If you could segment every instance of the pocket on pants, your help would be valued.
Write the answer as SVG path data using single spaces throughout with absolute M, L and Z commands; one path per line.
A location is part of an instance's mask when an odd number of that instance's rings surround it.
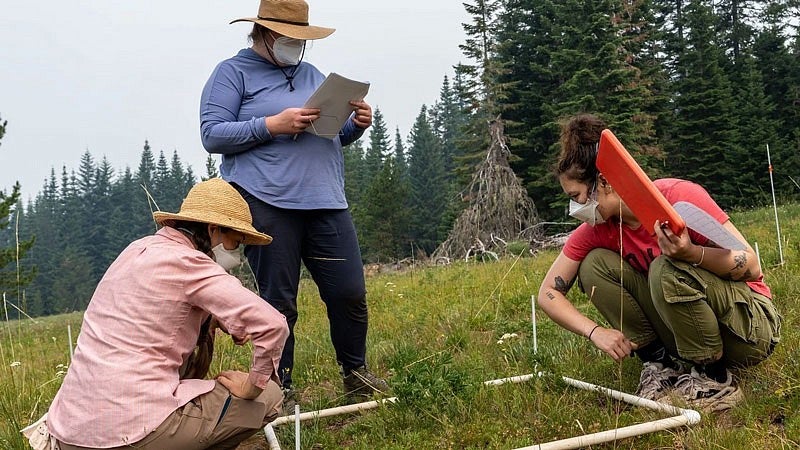
M 746 299 L 736 299 L 727 314 L 719 318 L 720 324 L 726 327 L 730 332 L 744 341 L 751 344 L 757 344 L 757 340 L 755 334 L 752 307 L 751 303 Z
M 669 263 L 673 266 L 673 270 L 665 270 L 662 277 L 661 282 L 664 298 L 667 303 L 681 303 L 707 299 L 706 295 L 707 283 L 701 278 L 693 268 L 686 263 L 679 261 L 670 260 Z

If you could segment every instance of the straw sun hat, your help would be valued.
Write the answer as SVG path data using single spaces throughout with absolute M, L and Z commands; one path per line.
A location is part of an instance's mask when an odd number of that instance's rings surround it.
M 252 225 L 252 218 L 248 205 L 236 189 L 228 183 L 220 178 L 213 178 L 206 181 L 196 184 L 189 192 L 184 200 L 178 213 L 172 213 L 157 211 L 152 214 L 157 224 L 164 225 L 169 221 L 179 220 L 212 224 L 218 225 L 235 230 L 244 234 L 244 243 L 250 245 L 267 245 L 273 240 L 271 236 L 258 232 Z
M 257 17 L 235 19 L 231 23 L 243 21 L 252 22 L 274 31 L 282 35 L 292 38 L 306 40 L 322 39 L 333 33 L 336 29 L 309 25 L 308 20 L 308 4 L 303 0 L 261 0 Z

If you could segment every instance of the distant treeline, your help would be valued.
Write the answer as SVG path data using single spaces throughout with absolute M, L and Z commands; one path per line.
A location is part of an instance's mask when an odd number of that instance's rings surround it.
M 423 105 L 408 136 L 391 132 L 377 106 L 373 126 L 365 137 L 345 149 L 346 190 L 358 230 L 365 262 L 386 261 L 429 254 L 445 239 L 452 223 L 471 197 L 464 189 L 487 147 L 488 121 L 500 116 L 504 120 L 515 169 L 544 220 L 564 220 L 566 200 L 549 171 L 558 150 L 559 122 L 574 113 L 591 112 L 600 115 L 653 178 L 668 176 L 693 180 L 704 185 L 725 209 L 764 205 L 771 201 L 766 146 L 770 146 L 778 199 L 796 199 L 800 191 L 800 40 L 797 25 L 800 9 L 796 0 L 747 1 L 569 0 L 489 0 L 464 3 L 472 21 L 464 25 L 468 38 L 461 47 L 469 63 L 456 65 L 454 77 L 444 77 L 438 100 L 431 106 Z M 22 270 L 17 278 L 15 222 L 0 224 L 0 282 L 9 299 L 32 315 L 51 314 L 84 308 L 95 286 L 110 262 L 128 242 L 155 231 L 143 185 L 161 209 L 175 211 L 197 177 L 174 153 L 170 161 L 161 153 L 157 160 L 146 142 L 138 169 L 115 174 L 106 158 L 97 163 L 88 151 L 76 172 L 63 167 L 59 177 L 54 170 L 40 193 L 26 206 L 17 201 L 1 219 L 15 219 L 19 210 L 19 241 L 35 239 L 21 260 Z M 217 174 L 212 160 L 204 176 Z

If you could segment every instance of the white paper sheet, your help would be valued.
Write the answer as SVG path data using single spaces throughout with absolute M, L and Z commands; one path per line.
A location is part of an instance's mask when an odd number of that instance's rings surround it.
M 684 201 L 676 202 L 673 206 L 686 223 L 687 227 L 695 231 L 709 239 L 722 248 L 733 250 L 745 250 L 745 245 L 741 242 L 710 215 L 695 205 Z
M 369 83 L 352 80 L 332 72 L 305 103 L 304 108 L 320 108 L 320 117 L 311 124 L 305 131 L 309 133 L 330 139 L 335 139 L 355 108 L 348 103 L 353 100 L 361 100 L 367 95 L 369 88 Z

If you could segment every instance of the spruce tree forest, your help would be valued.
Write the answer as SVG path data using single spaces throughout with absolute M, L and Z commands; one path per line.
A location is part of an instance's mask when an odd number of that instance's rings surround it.
M 800 191 L 800 0 L 595 0 L 472 0 L 463 4 L 472 19 L 463 25 L 468 39 L 460 46 L 466 62 L 455 64 L 453 74 L 440 74 L 440 96 L 433 105 L 422 105 L 407 137 L 385 121 L 377 105 L 372 126 L 363 138 L 344 149 L 346 191 L 359 234 L 364 262 L 387 262 L 431 254 L 444 239 L 470 198 L 464 191 L 488 145 L 488 122 L 498 118 L 504 123 L 514 171 L 532 199 L 541 221 L 566 222 L 566 198 L 549 170 L 558 152 L 559 122 L 574 113 L 589 112 L 600 115 L 651 177 L 678 177 L 701 183 L 724 209 L 771 205 L 772 200 L 766 148 L 770 148 L 775 189 L 779 202 L 797 202 Z M 106 268 L 129 242 L 155 231 L 151 210 L 178 211 L 182 199 L 194 183 L 217 175 L 216 160 L 210 157 L 201 176 L 183 164 L 176 150 L 169 159 L 162 151 L 155 153 L 145 140 L 138 167 L 115 171 L 110 161 L 85 151 L 78 168 L 54 168 L 36 196 L 23 203 L 18 183 L 8 192 L 0 192 L 0 288 L 8 300 L 8 317 L 49 315 L 84 309 Z M 13 116 L 0 121 L 0 135 L 13 132 Z

